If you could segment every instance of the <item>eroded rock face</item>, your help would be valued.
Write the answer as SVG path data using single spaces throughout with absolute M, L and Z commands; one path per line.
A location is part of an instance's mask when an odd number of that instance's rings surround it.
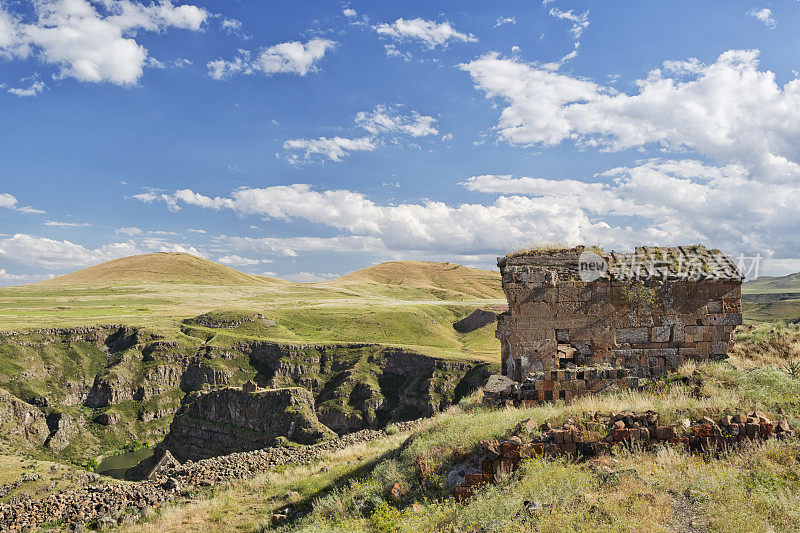
M 44 444 L 53 451 L 58 452 L 64 449 L 70 444 L 70 440 L 78 433 L 79 428 L 76 422 L 68 415 L 64 413 L 54 413 L 46 417 L 46 421 L 49 429 L 49 435 Z
M 175 457 L 182 461 L 189 459 L 195 460 L 235 452 L 254 450 L 272 445 L 278 437 L 284 436 L 290 440 L 302 444 L 311 444 L 337 436 L 319 421 L 314 410 L 314 401 L 310 391 L 302 388 L 290 388 L 267 390 L 252 393 L 230 388 L 192 395 L 176 415 L 170 427 L 170 431 L 160 448 L 169 450 Z
M 389 423 L 404 421 L 430 416 L 451 405 L 484 384 L 490 374 L 488 365 L 446 360 L 400 349 L 361 344 L 331 346 L 319 345 L 283 345 L 266 342 L 253 342 L 239 347 L 244 353 L 249 353 L 252 365 L 260 371 L 255 380 L 265 387 L 302 386 L 313 391 L 319 420 L 339 434 L 370 428 L 380 428 Z
M 213 386 L 227 385 L 231 376 L 230 372 L 212 367 L 198 362 L 192 362 L 186 369 L 181 376 L 180 386 L 182 390 L 189 392 L 202 389 L 205 384 Z
M 44 413 L 37 408 L 17 398 L 4 389 L 0 389 L 0 430 L 3 435 L 17 438 L 31 445 L 36 446 L 43 445 L 50 433 Z

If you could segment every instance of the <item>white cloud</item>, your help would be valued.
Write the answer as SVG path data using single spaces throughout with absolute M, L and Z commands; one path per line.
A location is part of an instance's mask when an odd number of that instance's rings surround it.
M 45 212 L 29 206 L 18 206 L 18 201 L 16 197 L 8 193 L 0 193 L 0 208 L 4 208 L 27 214 L 44 214 Z
M 763 8 L 759 10 L 754 8 L 747 12 L 748 15 L 755 18 L 769 28 L 774 29 L 777 25 L 777 23 L 773 16 L 772 11 L 768 8 Z
M 382 23 L 376 26 L 375 30 L 378 34 L 387 36 L 399 41 L 416 40 L 423 42 L 428 48 L 432 49 L 441 45 L 447 45 L 449 41 L 454 40 L 465 42 L 477 42 L 477 38 L 471 34 L 467 34 L 456 31 L 448 21 L 438 23 L 420 18 L 408 19 L 399 18 L 393 23 Z
M 369 112 L 358 112 L 355 118 L 356 123 L 372 135 L 377 135 L 392 132 L 401 132 L 416 137 L 431 135 L 437 135 L 438 131 L 434 125 L 437 121 L 434 117 L 420 115 L 416 110 L 407 115 L 399 113 L 399 106 L 389 106 L 379 105 Z
M 250 51 L 244 50 L 239 50 L 239 56 L 230 61 L 219 59 L 207 63 L 208 75 L 214 79 L 219 80 L 226 79 L 236 74 L 252 74 L 256 72 L 261 72 L 268 75 L 283 73 L 304 76 L 317 70 L 316 63 L 323 58 L 327 51 L 333 48 L 336 43 L 328 39 L 314 38 L 305 43 L 296 41 L 281 43 L 262 50 L 254 57 Z
M 484 91 L 489 98 L 501 98 L 505 104 L 497 128 L 501 138 L 513 144 L 551 146 L 570 140 L 581 146 L 618 150 L 655 144 L 666 150 L 695 150 L 724 164 L 731 162 L 743 165 L 766 181 L 779 182 L 800 179 L 800 80 L 794 79 L 778 87 L 773 72 L 758 70 L 758 51 L 731 51 L 723 53 L 713 64 L 705 65 L 696 60 L 665 62 L 663 69 L 652 70 L 648 77 L 636 81 L 638 93 L 629 95 L 584 79 L 548 71 L 535 65 L 489 54 L 460 67 L 471 74 L 476 87 Z
M 368 132 L 370 136 L 354 137 L 321 137 L 317 139 L 290 139 L 284 142 L 283 149 L 290 152 L 287 157 L 292 164 L 319 158 L 337 162 L 354 151 L 374 151 L 386 138 L 398 143 L 400 136 L 421 137 L 439 134 L 435 124 L 437 120 L 430 116 L 422 115 L 415 111 L 405 114 L 401 112 L 401 106 L 391 106 L 379 105 L 371 110 L 357 113 L 354 120 L 358 127 Z
M 355 9 L 347 8 L 342 10 L 342 14 L 347 17 L 349 18 L 353 18 L 357 17 L 357 13 Z
M 18 200 L 13 195 L 6 193 L 0 193 L 0 207 L 10 209 L 14 209 L 18 202 Z
M 15 95 L 19 97 L 28 97 L 35 96 L 43 91 L 46 86 L 43 81 L 35 81 L 27 88 L 9 88 L 8 92 Z
M 46 226 L 63 228 L 86 227 L 92 226 L 88 223 L 81 223 L 61 221 L 47 221 L 43 224 Z
M 231 252 L 274 255 L 282 257 L 296 257 L 301 252 L 342 252 L 346 253 L 361 252 L 381 252 L 386 250 L 381 241 L 375 237 L 353 236 L 327 237 L 289 237 L 279 238 L 275 237 L 255 238 L 223 235 L 214 239 L 218 246 L 216 252 Z M 261 262 L 269 262 L 263 258 Z
M 588 10 L 582 13 L 576 13 L 572 10 L 566 11 L 554 7 L 549 10 L 549 14 L 554 17 L 572 22 L 572 26 L 569 31 L 572 36 L 576 39 L 580 39 L 584 30 L 589 26 Z
M 236 35 L 241 33 L 242 27 L 242 22 L 238 20 L 223 17 L 220 26 L 227 34 L 232 35 Z
M 284 150 L 301 152 L 301 154 L 293 153 L 288 156 L 291 162 L 298 162 L 302 159 L 307 161 L 313 159 L 317 156 L 331 161 L 338 162 L 344 157 L 355 151 L 372 151 L 376 148 L 376 144 L 369 137 L 353 138 L 345 138 L 336 136 L 331 138 L 323 137 L 316 139 L 292 139 L 286 140 L 283 144 Z
M 80 267 L 134 254 L 138 251 L 137 247 L 131 243 L 114 243 L 94 249 L 89 249 L 66 240 L 60 241 L 23 234 L 16 234 L 11 237 L 0 239 L 0 262 L 38 267 L 51 270 Z
M 315 191 L 308 185 L 297 184 L 259 189 L 243 189 L 233 192 L 230 198 L 211 198 L 186 190 L 175 193 L 175 200 L 207 208 L 230 209 L 241 215 L 255 215 L 263 218 L 289 221 L 300 219 L 349 232 L 351 237 L 371 240 L 358 243 L 376 245 L 389 250 L 434 250 L 441 253 L 456 252 L 463 254 L 492 253 L 532 241 L 559 242 L 598 241 L 598 235 L 612 230 L 604 223 L 593 224 L 574 202 L 563 206 L 544 198 L 500 197 L 491 205 L 465 204 L 453 207 L 441 202 L 429 200 L 419 203 L 403 203 L 396 205 L 378 205 L 360 193 L 346 190 Z M 259 251 L 265 254 L 274 245 L 273 253 L 291 253 L 294 249 L 282 241 L 239 241 L 239 245 L 258 242 L 267 247 Z M 329 245 L 324 239 L 320 244 Z
M 142 235 L 144 232 L 140 228 L 136 227 L 123 227 L 115 229 L 115 234 L 120 234 L 127 235 L 133 237 L 133 236 Z
M 508 24 L 514 24 L 518 23 L 515 17 L 499 17 L 496 22 L 496 23 L 493 27 L 493 28 L 497 28 L 503 25 Z
M 279 276 L 283 279 L 297 283 L 311 283 L 325 281 L 341 276 L 339 275 L 341 274 L 298 272 L 291 274 Z
M 42 0 L 33 4 L 33 16 L 31 22 L 0 9 L 0 54 L 8 58 L 19 57 L 24 58 L 34 54 L 42 62 L 59 66 L 59 78 L 70 77 L 87 82 L 105 82 L 128 85 L 137 83 L 149 58 L 147 49 L 134 39 L 140 31 L 161 32 L 171 28 L 177 28 L 198 31 L 209 15 L 204 9 L 191 5 L 174 5 L 168 0 L 145 5 L 131 0 L 104 0 L 98 3 L 85 0 Z
M 174 200 L 172 196 L 164 194 L 154 189 L 147 192 L 133 195 L 134 198 L 145 203 L 152 203 L 158 201 L 165 202 L 170 210 L 176 211 L 180 209 L 180 208 Z
M 791 208 L 800 201 L 800 191 L 795 184 L 765 184 L 740 165 L 712 166 L 693 160 L 663 160 L 653 159 L 632 167 L 618 167 L 599 174 L 592 182 L 524 177 L 514 178 L 509 175 L 482 175 L 469 178 L 463 185 L 471 191 L 499 194 L 519 194 L 548 199 L 552 202 L 577 207 L 594 220 L 609 220 L 613 217 L 627 217 L 638 230 L 623 229 L 618 236 L 624 240 L 626 234 L 639 236 L 644 243 L 669 243 L 708 242 L 727 250 L 756 251 L 779 257 L 796 257 L 800 252 L 800 237 L 795 232 L 800 223 L 800 212 Z
M 207 231 L 203 229 L 199 229 L 189 228 L 187 231 L 191 233 L 202 234 L 204 235 L 207 234 Z
M 406 62 L 410 62 L 412 58 L 411 52 L 402 52 L 397 49 L 396 45 L 392 44 L 385 44 L 384 47 L 385 52 L 388 57 L 397 57 L 401 59 Z
M 252 259 L 233 254 L 231 255 L 221 256 L 216 260 L 220 263 L 231 266 L 247 266 L 259 264 L 262 262 L 257 259 Z

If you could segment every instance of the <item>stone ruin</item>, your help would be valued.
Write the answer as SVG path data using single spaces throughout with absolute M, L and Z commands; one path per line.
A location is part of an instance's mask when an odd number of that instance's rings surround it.
M 639 388 L 649 379 L 662 377 L 677 370 L 687 360 L 724 359 L 731 347 L 734 327 L 742 323 L 741 304 L 742 275 L 734 262 L 718 250 L 709 250 L 702 246 L 656 247 L 637 247 L 634 253 L 623 254 L 579 246 L 575 248 L 538 250 L 511 254 L 497 259 L 509 310 L 499 315 L 496 336 L 501 342 L 502 374 L 517 383 L 512 399 L 534 405 L 538 402 L 570 398 L 611 388 Z M 508 392 L 508 387 L 494 387 L 497 392 Z

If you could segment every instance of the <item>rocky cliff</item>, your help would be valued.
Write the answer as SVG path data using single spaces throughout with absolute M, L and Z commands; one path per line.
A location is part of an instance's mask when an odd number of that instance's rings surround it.
M 456 402 L 485 383 L 491 373 L 487 364 L 447 360 L 398 349 L 375 345 L 355 344 L 331 346 L 319 345 L 288 345 L 265 342 L 251 342 L 238 347 L 245 353 L 249 354 L 252 366 L 258 370 L 255 380 L 263 387 L 300 386 L 313 391 L 318 419 L 339 434 L 367 428 L 380 428 L 391 422 L 404 421 L 430 416 Z
M 482 385 L 490 373 L 486 364 L 437 358 L 398 349 L 366 344 L 330 345 L 291 345 L 252 340 L 229 333 L 228 341 L 218 344 L 175 332 L 171 339 L 142 328 L 122 326 L 99 326 L 0 333 L 0 388 L 7 389 L 7 399 L 0 398 L 0 410 L 5 409 L 7 423 L 0 427 L 0 436 L 23 440 L 60 458 L 80 461 L 128 445 L 132 439 L 160 441 L 168 432 L 172 418 L 188 394 L 226 386 L 237 386 L 252 378 L 263 388 L 301 387 L 309 392 L 311 410 L 316 414 L 317 420 L 340 435 L 365 428 L 380 428 L 389 423 L 433 415 Z
M 237 389 L 228 388 L 190 396 L 174 418 L 168 435 L 159 447 L 168 450 L 179 460 L 197 460 L 235 452 L 250 451 L 273 445 L 280 436 L 300 444 L 313 444 L 337 435 L 318 421 L 315 413 L 313 395 L 306 389 L 297 387 L 247 392 Z

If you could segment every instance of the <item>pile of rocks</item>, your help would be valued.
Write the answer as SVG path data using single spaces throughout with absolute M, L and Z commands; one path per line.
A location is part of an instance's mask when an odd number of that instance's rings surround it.
M 520 383 L 503 376 L 492 376 L 484 389 L 484 403 L 495 406 L 512 405 L 524 408 L 535 407 L 541 403 L 561 399 L 567 401 L 577 397 L 611 390 L 630 389 L 642 389 L 646 384 L 647 378 L 632 376 L 629 369 L 605 364 L 591 366 L 574 366 L 563 369 L 529 373 L 524 381 Z
M 539 456 L 567 456 L 573 458 L 584 458 L 611 451 L 613 447 L 635 445 L 645 448 L 661 444 L 680 446 L 691 452 L 703 453 L 729 448 L 747 440 L 753 440 L 796 437 L 796 433 L 790 428 L 786 417 L 774 422 L 762 413 L 727 415 L 715 421 L 705 416 L 693 423 L 688 418 L 675 425 L 661 425 L 658 414 L 652 411 L 638 413 L 628 412 L 605 415 L 589 413 L 581 420 L 568 419 L 560 427 L 555 427 L 549 422 L 539 425 L 531 419 L 520 422 L 515 429 L 515 435 L 504 441 L 492 440 L 480 441 L 478 454 L 474 455 L 466 468 L 462 464 L 459 468 L 466 471 L 462 482 L 454 487 L 453 492 L 458 499 L 468 499 L 479 485 L 497 482 L 518 469 L 521 459 Z
M 107 482 L 59 492 L 37 500 L 28 500 L 0 505 L 0 530 L 30 531 L 45 523 L 56 522 L 71 526 L 78 524 L 99 527 L 135 523 L 146 509 L 157 509 L 165 504 L 186 501 L 193 489 L 212 486 L 248 477 L 284 464 L 308 464 L 332 452 L 360 443 L 372 441 L 387 436 L 386 431 L 364 430 L 311 446 L 275 447 L 217 457 L 183 464 L 163 470 L 153 479 L 133 483 L 119 482 Z M 400 432 L 412 429 L 419 421 L 395 424 Z

